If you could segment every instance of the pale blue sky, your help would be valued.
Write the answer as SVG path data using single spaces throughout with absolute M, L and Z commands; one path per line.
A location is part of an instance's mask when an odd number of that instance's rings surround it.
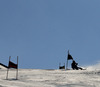
M 19 58 L 19 67 L 22 68 L 29 68 L 50 69 L 57 69 L 60 61 L 62 64 L 66 61 L 68 48 L 70 51 L 70 53 L 73 57 L 81 66 L 90 65 L 96 64 L 100 59 L 100 37 L 100 0 L 0 0 L 0 62 L 1 62 L 7 65 L 8 64 L 9 56 L 12 56 L 12 61 L 16 62 L 16 58 L 18 54 Z

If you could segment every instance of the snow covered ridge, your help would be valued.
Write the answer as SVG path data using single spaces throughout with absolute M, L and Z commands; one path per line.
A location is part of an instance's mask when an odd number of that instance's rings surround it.
M 100 62 L 95 65 L 85 67 L 89 70 L 100 70 Z
M 0 72 L 0 87 L 100 87 L 100 70 L 96 70 L 92 71 L 93 70 L 89 71 L 91 70 L 49 70 L 33 69 L 19 69 L 19 79 L 17 80 L 15 80 L 16 72 L 15 70 L 10 70 L 9 73 L 9 78 L 8 80 L 4 79 L 6 78 L 6 70 L 1 69 Z
M 97 64 L 93 66 L 88 66 L 86 70 L 51 70 L 47 69 L 49 70 L 35 69 L 19 69 L 19 73 L 18 80 L 15 79 L 16 75 L 16 71 L 15 69 L 9 70 L 9 74 L 8 78 L 10 79 L 6 80 L 7 69 L 2 67 L 1 66 L 0 73 L 0 87 L 100 87 L 100 64 Z

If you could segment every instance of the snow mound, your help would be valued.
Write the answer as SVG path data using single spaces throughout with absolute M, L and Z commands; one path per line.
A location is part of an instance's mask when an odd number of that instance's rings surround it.
M 100 70 L 100 62 L 95 65 L 89 66 L 86 67 L 88 71 L 89 70 Z
M 0 64 L 0 69 L 8 69 L 6 68 L 1 65 Z

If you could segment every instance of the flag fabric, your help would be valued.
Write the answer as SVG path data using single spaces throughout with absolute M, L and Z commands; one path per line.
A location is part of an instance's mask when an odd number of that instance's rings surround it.
M 9 64 L 8 68 L 13 68 L 17 69 L 18 67 L 18 65 L 10 61 L 9 60 Z
M 73 57 L 69 54 L 68 53 L 68 58 L 66 59 L 70 60 L 73 60 Z

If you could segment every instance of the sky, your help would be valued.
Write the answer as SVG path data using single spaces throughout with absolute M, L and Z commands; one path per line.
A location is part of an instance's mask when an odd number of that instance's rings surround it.
M 8 66 L 9 56 L 11 56 L 11 62 L 12 60 L 15 64 L 18 56 L 19 56 L 19 68 L 24 68 L 43 69 L 58 69 L 59 63 L 63 64 L 66 63 L 68 53 L 68 49 L 75 61 L 78 62 L 80 66 L 94 65 L 100 61 L 100 10 L 100 0 L 0 0 L 0 62 Z M 69 61 L 70 65 L 71 61 Z

